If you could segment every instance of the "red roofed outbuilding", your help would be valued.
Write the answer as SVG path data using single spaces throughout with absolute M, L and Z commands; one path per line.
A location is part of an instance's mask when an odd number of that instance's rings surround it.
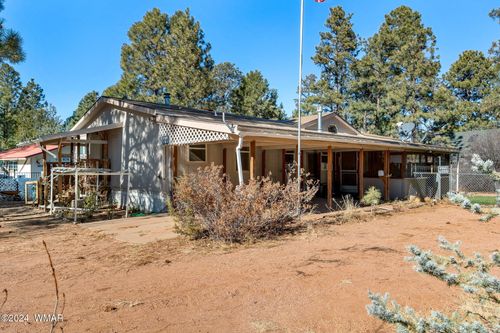
M 38 178 L 42 170 L 42 150 L 38 144 L 32 144 L 14 148 L 0 152 L 0 174 L 8 174 L 13 177 L 22 176 L 29 178 Z M 57 145 L 48 145 L 46 150 L 53 151 L 57 151 Z

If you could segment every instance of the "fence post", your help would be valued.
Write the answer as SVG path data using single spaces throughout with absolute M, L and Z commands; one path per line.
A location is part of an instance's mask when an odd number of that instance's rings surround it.
M 459 181 L 460 165 L 460 161 L 459 156 L 457 161 L 456 176 L 456 193 L 460 192 L 459 191 Z
M 53 189 L 54 183 L 54 174 L 52 170 L 51 169 L 50 182 L 50 214 L 53 214 L 54 210 L 54 193 Z
M 435 194 L 436 199 L 441 199 L 442 196 L 441 191 L 441 173 L 439 172 L 440 170 L 438 169 L 438 172 L 436 174 L 436 179 L 437 187 L 436 196 Z

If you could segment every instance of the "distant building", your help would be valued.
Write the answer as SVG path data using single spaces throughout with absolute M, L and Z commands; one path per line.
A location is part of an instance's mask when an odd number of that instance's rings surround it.
M 470 172 L 472 167 L 471 163 L 472 155 L 475 153 L 479 154 L 484 159 L 490 159 L 495 162 L 497 170 L 500 168 L 500 128 L 495 129 L 481 130 L 477 130 L 461 132 L 456 133 L 453 142 L 456 147 L 460 150 L 459 157 L 460 172 Z M 480 145 L 481 149 L 477 149 Z

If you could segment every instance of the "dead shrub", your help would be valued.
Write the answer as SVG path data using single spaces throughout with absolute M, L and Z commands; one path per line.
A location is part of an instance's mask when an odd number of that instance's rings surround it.
M 222 167 L 213 165 L 203 168 L 199 168 L 196 173 L 187 174 L 179 178 L 174 190 L 174 205 L 170 205 L 170 210 L 176 220 L 178 232 L 194 238 L 200 238 L 207 237 L 211 239 L 232 242 L 239 242 L 262 238 L 267 238 L 281 233 L 295 221 L 298 216 L 298 203 L 300 199 L 301 213 L 312 208 L 310 203 L 318 189 L 317 181 L 309 180 L 305 174 L 303 181 L 303 190 L 299 192 L 296 178 L 290 177 L 286 185 L 274 182 L 268 177 L 258 178 L 250 181 L 246 184 L 234 187 L 229 179 L 222 171 Z

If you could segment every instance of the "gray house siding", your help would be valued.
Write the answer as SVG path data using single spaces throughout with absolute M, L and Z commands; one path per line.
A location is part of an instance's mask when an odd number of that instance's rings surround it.
M 107 131 L 108 147 L 108 154 L 110 161 L 110 167 L 113 171 L 130 170 L 130 183 L 129 200 L 131 207 L 140 207 L 142 211 L 151 212 L 163 211 L 166 206 L 166 198 L 168 179 L 165 170 L 165 161 L 164 150 L 159 140 L 159 125 L 153 122 L 147 117 L 133 113 L 115 109 L 107 105 L 86 127 L 91 128 L 120 122 L 124 124 L 123 128 Z M 125 200 L 126 177 L 112 176 L 111 180 L 112 194 L 114 201 L 124 206 Z M 91 148 L 91 157 L 93 152 L 98 150 Z

